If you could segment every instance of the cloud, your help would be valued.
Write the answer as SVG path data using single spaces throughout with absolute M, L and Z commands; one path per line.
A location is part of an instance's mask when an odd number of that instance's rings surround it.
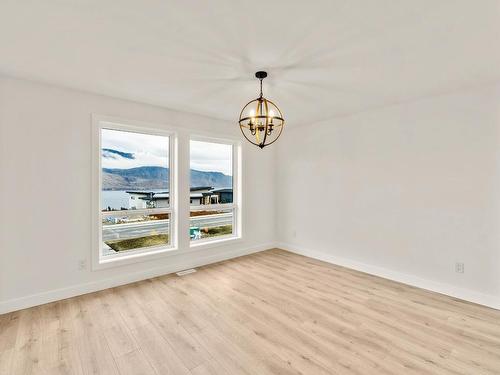
M 101 141 L 102 143 L 102 154 L 101 163 L 103 168 L 113 168 L 126 169 L 144 166 L 158 166 L 168 168 L 169 144 L 169 139 L 165 136 L 139 133 L 126 131 L 107 129 L 103 129 Z M 228 144 L 191 140 L 190 145 L 190 168 L 196 170 L 208 172 L 219 172 L 231 176 L 233 171 L 232 160 L 232 146 Z
M 190 168 L 196 170 L 210 172 L 220 172 L 226 175 L 232 175 L 232 146 L 227 144 L 208 142 L 191 140 L 190 145 Z
M 153 166 L 168 167 L 169 143 L 168 137 L 156 135 L 152 135 L 133 132 L 115 130 L 107 129 L 103 129 L 101 141 L 103 150 L 111 150 L 115 151 L 120 150 L 117 152 L 108 152 L 104 155 L 101 160 L 103 168 L 113 168 L 126 169 L 145 166 Z
M 135 159 L 135 157 L 133 153 L 123 152 L 118 150 L 106 148 L 102 148 L 102 156 L 105 158 L 117 159 L 117 156 L 128 159 Z

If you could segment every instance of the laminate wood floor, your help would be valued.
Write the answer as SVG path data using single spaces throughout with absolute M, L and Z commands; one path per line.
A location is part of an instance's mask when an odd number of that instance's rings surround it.
M 0 316 L 0 374 L 116 374 L 235 375 L 308 374 L 315 375 L 338 374 L 500 374 L 500 311 L 484 307 L 275 249 L 199 268 L 198 272 L 181 277 L 169 275 L 11 313 Z

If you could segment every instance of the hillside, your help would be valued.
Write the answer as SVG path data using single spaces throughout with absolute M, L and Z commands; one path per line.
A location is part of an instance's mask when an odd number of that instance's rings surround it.
M 168 168 L 149 166 L 141 167 L 127 169 L 116 169 L 102 168 L 102 186 L 103 190 L 144 190 L 153 189 L 158 190 L 163 189 L 168 190 L 169 183 L 168 178 Z M 208 172 L 195 170 L 191 170 L 191 186 L 210 186 L 216 188 L 223 188 L 232 186 L 232 177 L 219 172 Z

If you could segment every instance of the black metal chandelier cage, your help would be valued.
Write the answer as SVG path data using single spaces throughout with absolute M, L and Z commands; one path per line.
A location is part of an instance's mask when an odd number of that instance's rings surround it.
M 243 108 L 239 117 L 239 126 L 245 138 L 251 143 L 261 148 L 261 149 L 275 142 L 280 136 L 283 130 L 285 121 L 282 113 L 278 106 L 263 96 L 262 85 L 263 79 L 267 77 L 267 72 L 263 71 L 259 71 L 254 74 L 260 81 L 260 94 L 258 98 L 250 101 Z

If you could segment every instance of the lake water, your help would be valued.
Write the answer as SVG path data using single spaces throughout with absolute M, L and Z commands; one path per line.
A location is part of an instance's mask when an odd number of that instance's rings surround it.
M 102 190 L 101 193 L 101 205 L 102 209 L 107 209 L 105 208 L 110 207 L 113 209 L 118 210 L 122 207 L 128 208 L 129 204 L 129 194 L 126 193 L 126 191 L 120 191 Z

